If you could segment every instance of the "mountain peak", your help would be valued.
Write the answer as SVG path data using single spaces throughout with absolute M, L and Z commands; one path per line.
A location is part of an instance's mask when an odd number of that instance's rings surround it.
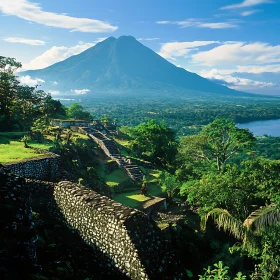
M 103 43 L 105 41 L 113 41 L 117 40 L 115 37 L 111 36 L 109 37 L 104 40 L 103 39 Z M 102 41 L 101 40 L 101 42 L 102 42 Z
M 110 92 L 114 91 L 123 92 L 129 91 L 134 92 L 163 92 L 170 91 L 170 93 L 177 92 L 189 92 L 198 91 L 211 93 L 232 94 L 236 92 L 223 86 L 211 82 L 193 73 L 187 71 L 172 64 L 138 41 L 132 36 L 121 36 L 118 38 L 110 37 L 85 51 L 77 55 L 40 70 L 30 71 L 25 72 L 24 74 L 43 79 L 45 82 L 45 87 L 48 83 L 48 89 L 53 88 L 52 81 L 58 82 L 54 90 L 68 91 L 74 88 L 78 89 L 85 88 L 93 92 L 103 91 Z
M 133 41 L 131 40 L 136 41 L 136 38 L 130 35 L 124 35 L 120 36 L 117 40 L 120 41 Z

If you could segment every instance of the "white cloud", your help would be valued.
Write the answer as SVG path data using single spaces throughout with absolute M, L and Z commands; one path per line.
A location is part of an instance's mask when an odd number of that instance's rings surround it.
M 248 10 L 250 11 L 245 11 L 240 14 L 243 16 L 249 16 L 256 13 L 260 12 L 262 10 Z
M 202 23 L 198 26 L 200 27 L 204 27 L 208 28 L 206 27 L 213 29 L 219 29 L 236 28 L 237 26 L 237 25 L 232 23 L 224 22 L 217 22 L 213 23 Z
M 86 92 L 90 92 L 90 90 L 89 89 L 77 89 L 73 90 L 70 90 L 76 94 L 81 95 L 88 93 Z
M 161 38 L 137 38 L 138 41 L 149 41 L 158 40 Z
M 234 86 L 250 86 L 267 87 L 276 86 L 272 83 L 269 83 L 265 82 L 252 80 L 250 79 L 242 78 L 235 76 L 229 75 L 225 75 L 221 73 L 216 69 L 212 69 L 211 71 L 201 71 L 200 75 L 206 78 L 211 79 L 221 80 L 225 81 L 225 85 Z
M 262 65 L 264 66 L 259 65 L 255 65 L 251 66 L 252 65 L 247 65 L 241 66 L 243 65 L 238 65 L 237 68 L 236 72 L 244 72 L 257 74 L 265 72 L 271 72 L 275 73 L 280 72 L 280 64 L 274 64 L 270 65 Z
M 174 24 L 180 26 L 181 28 L 190 27 L 208 28 L 213 29 L 220 29 L 235 28 L 239 26 L 235 23 L 237 22 L 230 21 L 232 22 L 208 22 L 202 21 L 195 19 L 191 18 L 183 21 L 158 21 L 155 23 L 160 24 Z
M 40 46 L 45 45 L 46 42 L 42 40 L 37 40 L 24 38 L 12 37 L 9 37 L 2 39 L 7 42 L 14 43 L 20 43 L 36 46 Z
M 60 91 L 56 90 L 48 90 L 47 92 L 51 94 L 52 95 L 59 95 L 60 93 Z
M 260 65 L 264 64 L 280 63 L 280 45 L 272 46 L 266 43 L 258 42 L 248 44 L 243 42 L 229 43 L 227 42 L 222 45 L 216 47 L 210 50 L 196 53 L 192 57 L 195 62 L 200 63 L 204 65 L 211 66 L 221 66 L 228 65 L 226 66 L 247 65 Z
M 35 86 L 41 84 L 39 83 L 44 83 L 46 82 L 42 79 L 38 78 L 32 78 L 28 75 L 24 76 L 19 77 L 19 80 L 22 84 L 30 86 Z
M 207 46 L 205 45 L 220 43 L 217 41 L 194 41 L 190 42 L 170 42 L 163 44 L 158 54 L 165 58 L 171 58 L 171 59 L 175 57 L 182 57 L 184 56 L 194 48 L 202 46 Z
M 245 78 L 239 78 L 241 77 L 226 74 L 226 75 L 221 73 L 217 69 L 213 69 L 210 71 L 201 71 L 200 75 L 213 81 L 214 82 L 227 86 L 233 89 L 244 91 L 259 93 L 269 92 L 273 93 L 278 91 L 278 87 L 276 84 L 269 82 L 258 81 Z
M 175 22 L 169 21 L 158 21 L 155 23 L 160 24 L 170 24 L 174 23 L 175 25 Z
M 32 60 L 27 64 L 24 64 L 22 70 L 40 69 L 43 68 L 47 67 L 53 64 L 66 59 L 73 55 L 76 55 L 95 45 L 95 43 L 86 43 L 82 44 L 79 44 L 71 47 L 59 46 L 54 46 L 50 49 L 45 52 L 41 55 L 37 57 Z
M 51 81 L 51 84 L 54 86 L 58 85 L 58 82 L 56 81 Z
M 270 0 L 244 0 L 244 1 L 238 4 L 235 4 L 222 7 L 221 10 L 231 9 L 235 9 L 242 8 L 250 7 L 262 4 L 272 3 L 272 1 Z
M 43 11 L 39 4 L 29 2 L 28 0 L 0 0 L 0 9 L 4 14 L 9 15 L 13 15 L 26 20 L 30 22 L 35 22 L 46 26 L 63 28 L 70 29 L 70 32 L 80 31 L 81 32 L 89 32 L 93 33 L 98 32 L 111 32 L 116 31 L 117 27 L 103 21 L 93 19 L 85 18 L 79 18 L 68 16 L 64 14 L 60 14 L 49 12 Z

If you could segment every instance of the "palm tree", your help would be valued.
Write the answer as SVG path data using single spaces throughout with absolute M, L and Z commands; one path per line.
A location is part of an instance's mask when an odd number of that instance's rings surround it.
M 219 229 L 223 228 L 224 230 L 229 232 L 236 238 L 243 241 L 243 246 L 250 245 L 253 238 L 257 236 L 260 232 L 268 226 L 273 225 L 280 222 L 280 212 L 276 204 L 272 204 L 267 206 L 262 207 L 254 211 L 246 218 L 244 222 L 232 216 L 227 210 L 219 208 L 215 208 L 202 218 L 201 223 L 202 228 L 206 230 L 206 225 L 209 217 L 212 217 L 214 221 L 217 225 Z

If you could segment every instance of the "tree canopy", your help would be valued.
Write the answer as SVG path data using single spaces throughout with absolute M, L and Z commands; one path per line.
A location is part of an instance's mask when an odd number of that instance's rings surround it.
M 135 127 L 131 129 L 129 133 L 133 140 L 131 142 L 131 146 L 134 152 L 143 157 L 149 160 L 155 161 L 157 163 L 163 166 L 170 166 L 175 159 L 177 152 L 177 143 L 175 139 L 175 132 L 171 129 L 163 122 L 160 123 L 155 120 L 149 120 L 149 121 L 142 123 Z
M 229 160 L 239 153 L 246 152 L 254 144 L 255 140 L 253 134 L 246 129 L 241 129 L 237 127 L 233 122 L 225 119 L 218 119 L 205 126 L 199 134 L 194 136 L 182 137 L 181 146 L 181 153 L 188 159 L 192 159 L 195 161 L 206 161 L 210 163 L 215 163 L 218 171 L 223 170 Z
M 91 115 L 88 111 L 84 110 L 84 108 L 81 104 L 74 102 L 76 103 L 71 104 L 68 109 L 67 111 L 67 115 L 70 119 L 71 118 L 78 120 L 88 120 L 88 121 L 92 120 L 92 116 Z
M 0 126 L 2 130 L 25 129 L 31 126 L 33 121 L 37 118 L 43 117 L 50 117 L 58 115 L 65 115 L 65 111 L 62 105 L 59 101 L 53 100 L 49 94 L 41 90 L 38 90 L 36 86 L 32 87 L 20 84 L 19 80 L 15 74 L 16 70 L 21 67 L 21 63 L 17 62 L 14 58 L 8 58 L 0 56 Z

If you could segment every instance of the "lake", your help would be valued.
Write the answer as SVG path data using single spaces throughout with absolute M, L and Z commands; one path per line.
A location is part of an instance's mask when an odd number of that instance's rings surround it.
M 262 136 L 265 134 L 269 135 L 270 136 L 275 136 L 280 137 L 280 119 L 276 119 L 278 120 L 273 120 L 257 121 L 246 123 L 241 124 L 237 124 L 237 127 L 242 128 L 247 128 L 256 136 Z

